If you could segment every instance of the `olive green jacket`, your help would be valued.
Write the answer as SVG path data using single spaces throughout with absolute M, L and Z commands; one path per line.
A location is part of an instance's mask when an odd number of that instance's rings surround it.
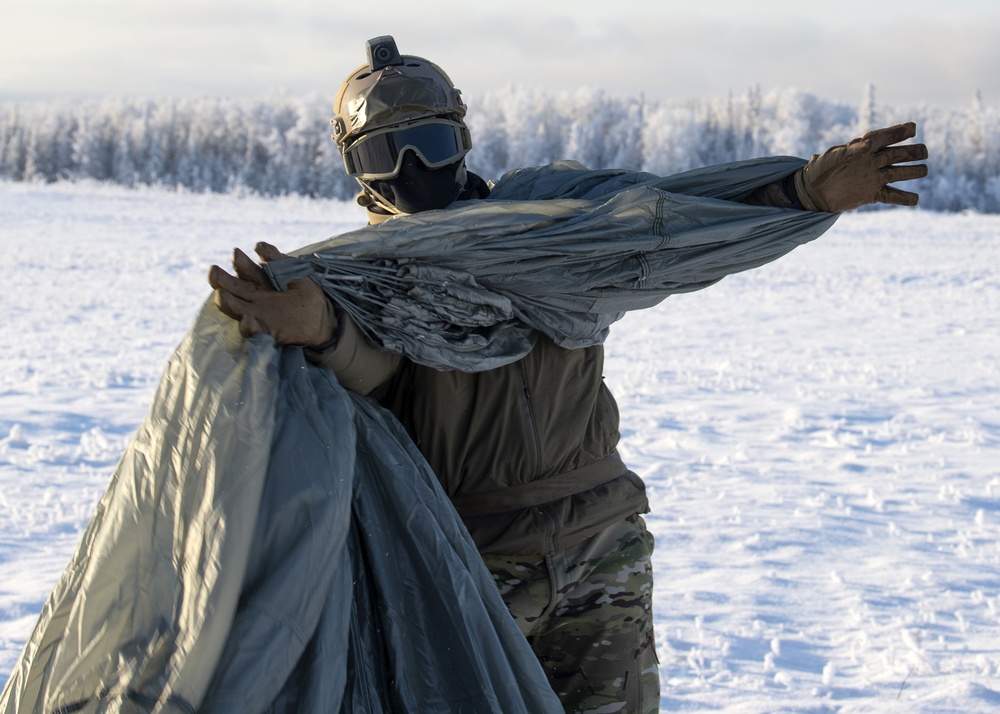
M 481 552 L 546 554 L 570 546 L 625 517 L 648 510 L 643 484 L 617 457 L 619 414 L 613 397 L 603 381 L 603 346 L 574 349 L 561 348 L 545 337 L 539 337 L 535 347 L 520 361 L 482 372 L 442 371 L 373 349 L 342 313 L 345 326 L 335 347 L 313 358 L 334 368 L 342 384 L 357 391 L 372 392 L 398 418 L 437 475 Z

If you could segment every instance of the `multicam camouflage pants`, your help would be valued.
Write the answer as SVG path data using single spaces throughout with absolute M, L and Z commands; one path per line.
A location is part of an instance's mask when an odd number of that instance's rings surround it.
M 654 541 L 641 518 L 636 516 L 603 531 L 576 547 L 545 557 L 484 554 L 484 558 L 512 615 L 531 645 L 566 712 L 611 713 L 654 713 L 659 711 L 659 688 L 658 667 L 653 640 L 651 555 Z

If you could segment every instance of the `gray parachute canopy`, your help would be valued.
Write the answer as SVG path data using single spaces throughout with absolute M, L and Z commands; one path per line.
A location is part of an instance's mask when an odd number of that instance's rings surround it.
M 665 178 L 625 171 L 590 171 L 571 161 L 511 172 L 493 189 L 490 199 L 456 204 L 454 208 L 397 219 L 302 249 L 295 259 L 268 263 L 275 284 L 283 288 L 294 278 L 311 277 L 349 314 L 374 344 L 429 366 L 470 371 L 489 369 L 525 356 L 539 331 L 567 349 L 603 342 L 610 324 L 630 310 L 652 307 L 671 294 L 701 290 L 729 274 L 762 265 L 819 236 L 837 219 L 833 214 L 744 205 L 729 200 L 796 171 L 804 162 L 791 158 L 771 158 L 712 167 Z
M 368 399 L 346 392 L 328 371 L 308 364 L 298 348 L 277 348 L 267 335 L 242 340 L 235 324 L 208 302 L 168 364 L 148 414 L 125 452 L 71 562 L 46 603 L 0 699 L 2 714 L 66 712 L 561 712 L 527 643 L 511 620 L 478 553 L 429 467 L 392 417 Z M 527 352 L 539 332 L 568 347 L 597 344 L 625 311 L 652 306 L 670 294 L 702 288 L 730 273 L 763 264 L 820 235 L 836 216 L 742 205 L 731 200 L 794 171 L 805 162 L 781 158 L 715 167 L 667 178 L 624 172 L 592 172 L 568 163 L 510 173 L 488 199 L 394 221 L 325 241 L 269 266 L 277 285 L 307 274 L 343 306 L 374 343 L 443 369 L 482 370 L 517 359 Z

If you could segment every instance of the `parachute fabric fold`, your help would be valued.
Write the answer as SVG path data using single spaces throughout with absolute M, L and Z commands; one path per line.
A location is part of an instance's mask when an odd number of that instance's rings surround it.
M 266 264 L 276 285 L 284 289 L 293 278 L 312 277 L 342 307 L 373 343 L 433 368 L 481 371 L 520 359 L 531 349 L 537 331 L 564 347 L 577 348 L 602 343 L 610 325 L 628 311 L 652 307 L 670 295 L 704 288 L 732 273 L 758 267 L 823 234 L 837 218 L 834 214 L 746 205 L 728 200 L 795 172 L 805 162 L 794 158 L 774 158 L 723 165 L 666 178 L 619 171 L 589 171 L 571 161 L 512 172 L 497 185 L 489 199 L 456 204 L 454 208 L 399 218 L 295 251 L 295 257 Z M 672 192 L 678 186 L 689 194 Z
M 208 304 L 169 364 L 150 412 L 120 463 L 75 556 L 50 597 L 0 700 L 0 712 L 303 712 L 561 712 L 535 656 L 508 613 L 475 547 L 425 460 L 385 410 L 343 389 L 329 371 L 308 364 L 299 348 L 278 349 L 266 335 L 242 341 L 232 321 Z
M 482 712 L 559 712 L 563 711 L 528 644 L 509 614 L 490 575 L 465 528 L 429 466 L 395 419 L 368 399 L 351 394 L 356 408 L 358 458 L 353 527 L 358 543 L 351 556 L 364 562 L 364 568 L 355 568 L 354 576 L 379 589 L 378 611 L 369 624 L 367 640 L 352 639 L 353 671 L 379 672 L 395 699 L 372 707 L 350 708 L 345 700 L 344 711 L 449 712 L 475 714 Z M 357 679 L 349 692 L 355 701 L 371 701 L 377 692 L 372 686 L 362 691 Z
M 0 712 L 9 713 L 116 710 L 185 711 L 197 709 L 210 681 L 236 609 L 264 483 L 277 390 L 275 354 L 241 340 L 230 320 L 211 307 L 205 309 L 168 364 L 149 411 L 119 463 L 74 556 L 52 592 L 0 698 Z M 81 707 L 99 698 L 103 706 Z

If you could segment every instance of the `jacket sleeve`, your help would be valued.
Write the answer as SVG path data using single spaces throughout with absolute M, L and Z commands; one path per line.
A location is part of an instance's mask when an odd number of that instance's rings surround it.
M 790 208 L 798 210 L 806 210 L 799 197 L 795 185 L 795 177 L 798 172 L 794 172 L 780 179 L 764 185 L 747 194 L 733 198 L 733 200 L 749 205 L 766 206 L 781 208 Z
M 378 350 L 371 346 L 347 314 L 341 309 L 337 308 L 335 312 L 337 321 L 334 338 L 325 345 L 305 350 L 306 356 L 312 363 L 330 368 L 334 372 L 342 386 L 347 389 L 363 395 L 367 395 L 390 378 L 397 370 L 402 360 L 400 355 Z

